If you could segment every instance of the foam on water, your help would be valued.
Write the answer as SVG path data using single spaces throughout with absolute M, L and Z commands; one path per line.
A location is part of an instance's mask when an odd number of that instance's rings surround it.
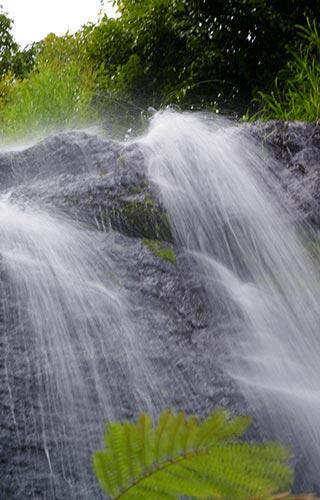
M 223 363 L 262 420 L 267 420 L 268 429 L 273 428 L 269 435 L 294 444 L 311 463 L 312 480 L 319 485 L 320 469 L 320 300 L 319 263 L 314 261 L 301 242 L 309 230 L 301 224 L 293 203 L 280 185 L 277 173 L 277 165 L 269 159 L 267 153 L 246 135 L 244 128 L 225 121 L 203 116 L 165 111 L 154 116 L 147 134 L 139 142 L 145 153 L 151 180 L 158 186 L 178 241 L 196 259 L 208 293 L 213 305 L 220 299 L 213 294 L 218 281 L 225 289 L 224 305 L 228 313 L 225 321 L 235 325 L 233 337 L 225 338 L 226 354 Z
M 290 442 L 309 464 L 305 466 L 306 487 L 320 486 L 320 334 L 320 300 L 319 265 L 305 248 L 303 241 L 308 233 L 287 193 L 280 186 L 277 164 L 239 126 L 207 116 L 167 111 L 155 114 L 145 135 L 132 141 L 144 154 L 150 178 L 158 190 L 168 213 L 183 264 L 190 257 L 190 269 L 198 273 L 206 291 L 206 298 L 194 308 L 205 308 L 205 321 L 192 325 L 193 339 L 177 333 L 172 318 L 189 320 L 184 310 L 188 283 L 179 282 L 180 262 L 171 274 L 160 267 L 141 279 L 142 265 L 143 246 L 137 250 L 139 271 L 133 269 L 136 297 L 134 302 L 121 280 L 121 258 L 116 261 L 111 255 L 123 250 L 128 241 L 117 247 L 112 234 L 98 233 L 57 214 L 51 204 L 45 205 L 46 194 L 64 189 L 64 162 L 49 162 L 45 143 L 17 166 L 6 157 L 3 189 L 13 189 L 0 197 L 0 320 L 5 402 L 7 439 L 15 439 L 5 470 L 7 475 L 12 463 L 14 485 L 18 484 L 20 474 L 33 478 L 35 487 L 27 492 L 33 498 L 100 498 L 101 494 L 91 471 L 91 452 L 100 447 L 104 422 L 143 410 L 156 414 L 167 405 L 206 413 L 229 388 L 227 402 L 242 392 L 266 436 Z M 75 135 L 72 156 L 80 153 L 86 172 L 99 175 L 86 156 Z M 169 276 L 158 294 L 169 294 L 169 301 L 162 301 L 150 291 L 161 275 Z M 177 291 L 183 305 L 170 317 L 169 303 Z M 67 156 L 67 164 L 75 171 L 74 183 L 83 166 Z M 127 268 L 134 261 L 128 249 Z M 234 391 L 230 376 L 238 385 L 239 391 Z M 26 496 L 23 487 L 16 498 Z
M 12 419 L 16 424 L 18 446 L 32 453 L 34 446 L 44 451 L 51 477 L 51 487 L 46 489 L 45 498 L 61 498 L 61 492 L 57 489 L 62 474 L 70 485 L 69 498 L 100 498 L 90 467 L 92 451 L 100 447 L 104 421 L 119 418 L 123 405 L 121 394 L 124 384 L 132 406 L 150 411 L 154 409 L 153 390 L 150 386 L 152 377 L 142 359 L 139 339 L 132 326 L 131 314 L 125 293 L 117 281 L 113 261 L 99 252 L 99 236 L 96 232 L 80 230 L 72 223 L 46 213 L 26 204 L 22 206 L 11 200 L 9 192 L 0 199 L 1 302 L 2 334 L 6 356 L 6 382 L 10 399 Z M 25 393 L 16 404 L 12 395 L 17 390 L 15 381 L 22 377 Z M 25 417 L 25 429 L 22 436 L 17 421 Z M 30 463 L 40 468 L 41 461 L 30 457 Z M 81 492 L 77 488 L 77 477 L 83 478 L 80 482 Z M 38 476 L 40 470 L 35 470 L 33 475 Z M 20 358 L 14 354 L 20 349 Z

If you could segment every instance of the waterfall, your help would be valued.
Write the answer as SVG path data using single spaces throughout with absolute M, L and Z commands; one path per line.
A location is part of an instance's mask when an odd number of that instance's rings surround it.
M 150 179 L 159 189 L 178 243 L 190 257 L 190 261 L 198 270 L 212 306 L 213 317 L 223 307 L 223 319 L 219 319 L 221 327 L 230 333 L 224 335 L 225 355 L 218 361 L 234 379 L 254 410 L 255 415 L 270 431 L 267 435 L 293 445 L 297 453 L 302 453 L 306 464 L 302 476 L 308 486 L 319 484 L 320 470 L 320 298 L 319 265 L 306 249 L 304 244 L 310 231 L 299 219 L 299 214 L 288 194 L 281 188 L 278 177 L 280 167 L 247 134 L 245 128 L 220 119 L 192 114 L 166 111 L 153 116 L 149 130 L 138 141 L 145 153 Z M 217 284 L 224 288 L 224 294 L 216 295 Z
M 217 401 L 228 397 L 209 356 L 199 356 L 192 338 L 193 330 L 200 333 L 197 344 L 207 349 L 206 318 L 201 311 L 205 308 L 197 294 L 199 284 L 186 275 L 184 283 L 179 267 L 157 258 L 141 238 L 126 235 L 112 229 L 104 201 L 110 202 L 112 219 L 122 229 L 121 212 L 114 210 L 121 201 L 131 204 L 137 190 L 136 180 L 146 189 L 145 169 L 139 148 L 106 140 L 84 132 L 65 132 L 48 138 L 33 146 L 0 153 L 0 169 L 0 423 L 0 498 L 10 499 L 83 500 L 105 498 L 92 471 L 92 454 L 103 446 L 104 424 L 111 420 L 135 419 L 143 410 L 155 417 L 167 407 L 203 414 L 211 410 Z M 208 374 L 217 380 L 216 389 L 211 389 Z M 150 204 L 149 190 L 146 196 Z
M 139 353 L 142 349 L 132 325 L 130 308 L 124 291 L 117 279 L 113 261 L 100 251 L 101 239 L 96 231 L 84 231 L 64 218 L 54 217 L 30 205 L 13 202 L 8 192 L 0 201 L 1 306 L 0 310 L 2 347 L 5 352 L 5 384 L 7 388 L 7 404 L 15 430 L 16 447 L 21 449 L 21 461 L 27 461 L 33 468 L 34 481 L 38 486 L 29 494 L 38 499 L 39 476 L 43 475 L 44 487 L 41 498 L 62 498 L 61 476 L 64 480 L 64 491 L 68 498 L 101 498 L 91 470 L 91 458 L 93 451 L 101 446 L 104 421 L 120 418 L 124 411 L 124 401 L 129 399 L 129 406 L 152 411 L 154 391 L 149 386 L 152 376 Z M 20 462 L 16 458 L 16 468 Z
M 156 416 L 166 407 L 206 416 L 218 406 L 226 406 L 232 414 L 251 413 L 257 425 L 251 435 L 258 439 L 277 439 L 293 447 L 298 460 L 297 490 L 320 490 L 320 325 L 319 263 L 307 244 L 314 238 L 313 230 L 305 224 L 295 200 L 281 184 L 280 165 L 249 134 L 250 128 L 211 116 L 170 111 L 155 113 L 145 134 L 124 143 L 108 141 L 81 131 L 55 135 L 27 149 L 0 153 L 0 498 L 64 499 L 98 499 L 103 497 L 92 471 L 91 454 L 101 448 L 104 423 L 113 419 L 133 419 L 143 410 Z M 158 227 L 152 227 L 151 236 L 138 233 L 149 230 L 151 225 L 167 227 L 168 217 L 175 242 L 176 264 L 163 260 L 152 252 L 143 238 L 154 239 Z M 133 218 L 131 212 L 136 203 L 141 209 Z M 149 209 L 156 218 L 144 219 Z M 131 215 L 131 219 L 120 220 L 123 213 Z

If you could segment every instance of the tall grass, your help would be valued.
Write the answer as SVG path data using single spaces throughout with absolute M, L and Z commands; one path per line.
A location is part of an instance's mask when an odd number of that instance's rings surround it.
M 312 121 L 320 118 L 320 37 L 316 21 L 311 22 L 308 18 L 306 27 L 298 26 L 298 34 L 301 39 L 301 44 L 295 51 L 291 51 L 291 57 L 286 66 L 279 74 L 275 81 L 274 88 L 270 93 L 260 91 L 256 100 L 260 109 L 251 119 L 260 119 L 267 120 L 272 119 L 291 120 Z
M 60 38 L 50 34 L 45 41 L 35 67 L 27 79 L 19 81 L 7 75 L 0 88 L 0 123 L 2 139 L 12 139 L 34 135 L 45 134 L 55 129 L 83 125 L 97 118 L 96 113 L 91 104 L 95 86 L 95 79 L 94 74 L 84 57 L 79 42 L 75 37 L 68 36 Z

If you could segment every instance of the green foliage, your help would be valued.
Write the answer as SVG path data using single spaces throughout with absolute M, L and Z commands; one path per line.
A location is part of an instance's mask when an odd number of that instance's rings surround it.
M 0 4 L 0 79 L 8 73 L 11 73 L 19 77 L 26 76 L 31 70 L 33 66 L 36 49 L 36 44 L 24 50 L 20 50 L 18 45 L 13 38 L 12 31 L 13 22 L 2 9 Z
M 77 126 L 96 118 L 91 106 L 92 97 L 94 92 L 94 74 L 82 50 L 82 41 L 77 35 L 60 37 L 49 35 L 37 49 L 38 53 L 35 62 L 35 66 L 28 78 L 22 79 L 11 78 L 9 74 L 4 77 L 0 86 L 0 123 L 3 136 L 7 138 L 14 138 L 39 132 L 46 133 L 57 127 L 64 127 Z
M 248 102 L 257 89 L 264 88 L 274 80 L 274 76 L 284 65 L 287 58 L 287 48 L 294 43 L 295 25 L 304 21 L 306 15 L 316 17 L 320 15 L 319 3 L 312 0 L 301 2 L 270 0 L 218 0 L 209 2 L 205 0 L 116 0 L 121 16 L 116 19 L 104 18 L 98 26 L 92 28 L 88 34 L 88 53 L 95 68 L 99 73 L 99 93 L 105 98 L 100 101 L 108 111 L 112 109 L 119 112 L 129 108 L 129 114 L 135 110 L 130 108 L 130 102 L 143 109 L 149 105 L 158 106 L 175 103 L 181 106 L 205 107 L 211 109 L 221 105 L 230 109 L 234 100 L 240 106 L 241 101 Z
M 169 247 L 167 243 L 162 242 L 158 240 L 154 240 L 144 239 L 143 242 L 151 251 L 152 253 L 158 257 L 171 263 L 172 264 L 176 264 L 176 256 L 173 249 Z
M 12 20 L 0 9 L 0 135 L 13 138 L 40 130 L 45 133 L 56 127 L 78 126 L 103 115 L 104 122 L 113 132 L 141 126 L 141 116 L 147 108 L 176 104 L 181 108 L 219 110 L 238 113 L 247 107 L 253 95 L 257 95 L 261 113 L 255 117 L 311 120 L 319 117 L 319 38 L 317 25 L 311 22 L 304 28 L 300 27 L 300 47 L 296 42 L 296 25 L 304 22 L 307 15 L 311 19 L 320 19 L 320 3 L 315 1 L 270 0 L 114 0 L 121 15 L 114 20 L 104 16 L 96 25 L 87 24 L 76 35 L 52 36 L 21 51 L 11 35 Z M 272 87 L 276 73 L 278 78 L 272 92 L 265 91 Z M 288 53 L 292 54 L 288 63 Z
M 15 55 L 18 50 L 18 46 L 14 40 L 11 32 L 12 28 L 12 21 L 3 11 L 0 4 L 0 77 L 9 71 L 12 67 L 12 62 Z
M 292 473 L 286 463 L 289 457 L 288 453 L 282 446 L 272 443 L 248 443 L 240 440 L 250 421 L 249 417 L 238 417 L 232 420 L 227 411 L 219 410 L 200 423 L 194 415 L 189 417 L 182 413 L 174 414 L 169 411 L 163 412 L 155 425 L 148 415 L 141 415 L 136 423 L 111 422 L 106 426 L 104 450 L 95 452 L 93 459 L 94 470 L 102 488 L 111 498 L 135 499 L 140 500 L 175 499 L 185 495 L 194 498 L 267 499 L 273 494 L 289 486 L 292 480 Z
M 41 44 L 40 42 L 36 42 L 22 50 L 18 50 L 12 59 L 11 72 L 19 79 L 28 77 L 28 76 L 34 67 L 37 56 L 40 50 Z
M 107 112 L 108 116 L 127 115 L 127 119 L 135 119 L 149 105 L 158 106 L 166 101 L 167 94 L 180 88 L 177 69 L 177 61 L 183 62 L 183 54 L 186 54 L 186 47 L 176 18 L 180 16 L 177 6 L 182 1 L 156 0 L 147 0 L 143 2 L 125 2 L 120 5 L 121 15 L 118 19 L 110 19 L 105 16 L 100 24 L 87 33 L 87 52 L 98 75 L 97 82 L 97 104 Z
M 274 88 L 271 92 L 258 92 L 258 96 L 257 100 L 260 110 L 253 118 L 259 118 L 265 120 L 274 119 L 310 121 L 320 119 L 320 38 L 317 23 L 308 19 L 307 26 L 298 26 L 298 33 L 303 40 L 298 49 L 291 52 L 291 58 L 287 63 L 286 68 L 280 72 L 275 81 Z

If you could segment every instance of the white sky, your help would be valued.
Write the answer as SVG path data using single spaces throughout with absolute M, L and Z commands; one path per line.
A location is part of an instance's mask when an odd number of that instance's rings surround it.
M 97 21 L 99 12 L 101 8 L 100 0 L 0 0 L 0 4 L 14 21 L 13 32 L 15 40 L 23 47 L 30 43 L 43 39 L 47 34 L 53 32 L 60 36 L 67 31 L 74 32 L 84 24 L 90 21 Z M 106 0 L 104 10 L 109 16 L 115 15 L 112 6 L 112 2 Z

